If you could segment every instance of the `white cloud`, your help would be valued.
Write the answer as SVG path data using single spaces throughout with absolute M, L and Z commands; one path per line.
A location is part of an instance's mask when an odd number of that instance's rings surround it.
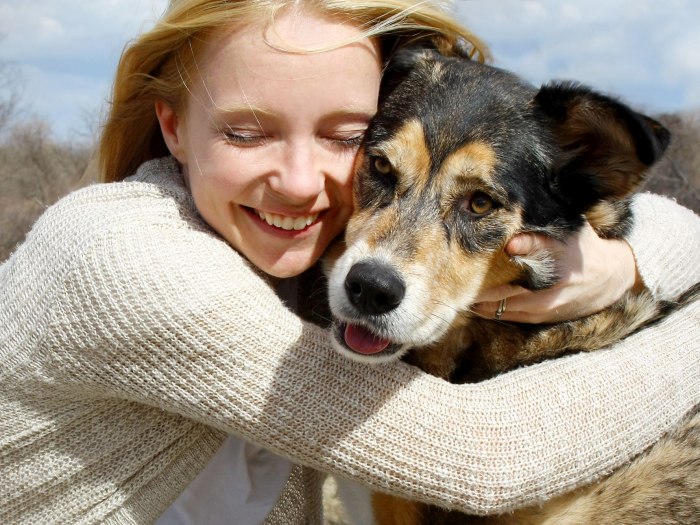
M 700 45 L 700 33 L 682 35 L 668 46 L 663 62 L 664 66 L 659 73 L 682 86 L 684 90 L 684 105 L 700 108 L 700 59 L 699 55 Z
M 94 113 L 95 120 L 106 99 L 116 65 L 125 43 L 151 24 L 166 7 L 168 0 L 34 0 L 30 2 L 23 0 L 0 0 L 0 60 L 13 62 L 19 67 L 24 88 L 22 101 L 29 111 L 50 120 L 58 137 L 66 137 L 86 126 L 86 113 Z
M 21 0 L 6 0 L 0 4 L 0 34 L 4 38 L 0 42 L 0 59 L 23 61 L 63 57 L 70 53 L 92 56 L 104 55 L 105 50 L 121 49 L 125 41 L 136 34 L 149 21 L 153 21 L 166 5 L 166 0 L 60 0 L 35 0 L 28 2 Z
M 109 79 L 58 72 L 47 72 L 32 66 L 27 66 L 22 70 L 24 87 L 23 100 L 26 104 L 25 111 L 30 114 L 45 118 L 50 117 L 52 128 L 57 137 L 69 139 L 74 138 L 85 139 L 90 130 L 99 122 L 109 88 Z M 46 86 L 54 86 L 51 90 L 47 90 Z
M 700 33 L 693 33 L 691 34 L 683 34 L 669 46 L 664 57 L 665 69 L 669 73 L 682 79 L 687 74 L 695 75 L 700 73 Z
M 700 81 L 700 36 L 697 32 L 697 23 L 700 19 L 700 4 L 694 0 L 669 0 L 662 2 L 647 0 L 599 0 L 575 1 L 539 0 L 500 0 L 489 2 L 461 0 L 456 2 L 457 11 L 465 23 L 491 46 L 497 65 L 510 69 L 537 84 L 553 78 L 564 78 L 584 82 L 605 91 L 617 93 L 635 105 L 654 111 L 672 111 L 697 106 Z

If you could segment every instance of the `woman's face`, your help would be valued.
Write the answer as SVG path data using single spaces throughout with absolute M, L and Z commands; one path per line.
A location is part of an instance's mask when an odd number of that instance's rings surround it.
M 351 171 L 358 144 L 376 109 L 381 70 L 380 57 L 374 43 L 367 39 L 325 52 L 292 54 L 274 47 L 318 48 L 360 37 L 360 31 L 354 26 L 309 14 L 289 13 L 282 16 L 264 33 L 259 25 L 224 33 L 210 41 L 196 64 L 202 81 L 191 84 L 185 111 L 179 116 L 163 103 L 155 105 L 167 145 L 182 165 L 199 214 L 226 240 L 264 272 L 280 278 L 296 275 L 310 267 L 343 229 L 351 211 Z

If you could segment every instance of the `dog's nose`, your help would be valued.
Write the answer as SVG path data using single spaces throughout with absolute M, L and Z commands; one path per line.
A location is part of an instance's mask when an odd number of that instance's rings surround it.
M 405 285 L 399 274 L 391 267 L 375 261 L 364 261 L 353 265 L 347 275 L 345 282 L 346 293 L 352 305 L 356 307 L 362 314 L 379 315 L 394 309 L 400 304 L 405 294 Z

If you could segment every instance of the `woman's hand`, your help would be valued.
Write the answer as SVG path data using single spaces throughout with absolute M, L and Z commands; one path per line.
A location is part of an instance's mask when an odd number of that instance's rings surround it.
M 552 288 L 535 292 L 527 290 L 519 286 L 506 285 L 483 291 L 473 308 L 476 313 L 486 318 L 495 318 L 501 299 L 507 299 L 500 320 L 529 323 L 546 323 L 579 318 L 599 311 L 615 302 L 627 291 L 642 281 L 638 275 L 632 250 L 625 241 L 601 239 L 587 222 L 583 229 L 562 242 L 538 234 L 521 234 L 512 238 L 505 248 L 509 255 L 526 255 L 535 251 L 544 250 L 553 253 L 561 281 Z

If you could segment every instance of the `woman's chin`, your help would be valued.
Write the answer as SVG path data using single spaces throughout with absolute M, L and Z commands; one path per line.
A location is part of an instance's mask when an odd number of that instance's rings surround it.
M 275 278 L 288 278 L 297 276 L 312 267 L 318 260 L 323 250 L 311 249 L 307 251 L 299 251 L 282 253 L 277 257 L 270 257 L 270 254 L 258 254 L 258 256 L 248 257 L 251 262 L 263 272 Z

